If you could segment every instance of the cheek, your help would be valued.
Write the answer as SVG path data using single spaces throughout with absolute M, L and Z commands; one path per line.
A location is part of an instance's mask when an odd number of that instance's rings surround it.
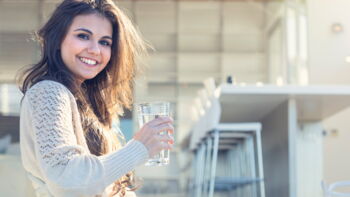
M 68 42 L 70 41 L 66 40 L 62 43 L 61 48 L 61 55 L 64 61 L 68 61 L 69 60 L 72 53 L 73 48 L 69 46 L 73 46 L 70 44 L 73 42 Z
M 64 53 L 69 56 L 75 55 L 74 56 L 78 53 L 84 48 L 84 44 L 80 41 L 71 37 L 63 41 L 62 45 L 61 46 L 62 53 Z
M 67 61 L 70 59 L 69 56 L 70 53 L 69 48 L 66 47 L 66 45 L 62 45 L 61 48 L 61 52 L 60 50 L 61 56 L 61 57 L 64 63 L 67 64 Z
M 111 49 L 106 49 L 104 52 L 104 57 L 103 58 L 106 65 L 110 60 L 111 56 Z

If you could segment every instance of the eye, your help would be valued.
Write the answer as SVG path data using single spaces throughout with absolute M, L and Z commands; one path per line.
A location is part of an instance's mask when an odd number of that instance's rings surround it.
M 84 40 L 88 40 L 89 39 L 89 35 L 82 33 L 81 33 L 77 35 L 77 37 Z
M 103 40 L 99 41 L 100 44 L 104 46 L 111 46 L 110 42 L 109 42 L 105 40 Z

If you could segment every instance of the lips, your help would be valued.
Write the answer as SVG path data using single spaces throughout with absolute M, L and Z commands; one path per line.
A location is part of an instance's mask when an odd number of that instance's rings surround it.
M 95 60 L 90 58 L 82 57 L 78 57 L 79 60 L 84 63 L 91 66 L 96 66 L 98 63 L 99 62 Z

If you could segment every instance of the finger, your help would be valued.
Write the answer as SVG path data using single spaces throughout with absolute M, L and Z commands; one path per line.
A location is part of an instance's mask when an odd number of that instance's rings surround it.
M 173 149 L 173 144 L 163 143 L 162 146 L 162 150 L 168 150 Z
M 163 150 L 166 150 L 174 148 L 173 147 L 173 145 L 172 144 L 164 143 L 159 143 L 155 148 L 154 150 L 157 152 L 159 152 Z
M 158 134 L 164 132 L 166 132 L 168 134 L 173 134 L 174 132 L 174 128 L 171 124 L 167 123 L 168 124 L 162 124 L 157 127 L 153 128 L 154 129 L 153 132 L 154 134 Z
M 173 126 L 172 125 L 170 130 L 168 130 L 168 133 L 169 135 L 173 135 L 175 130 Z
M 170 123 L 166 123 L 164 124 L 158 125 L 158 127 L 157 127 L 160 131 L 161 132 L 162 132 L 166 131 L 169 135 L 172 135 L 174 132 L 174 126 Z
M 160 117 L 156 118 L 149 122 L 149 125 L 154 127 L 162 124 L 169 123 L 173 123 L 173 119 L 171 117 L 167 116 L 162 116 L 164 117 Z
M 168 135 L 158 135 L 157 138 L 157 140 L 164 143 L 164 142 L 167 143 L 174 144 L 174 138 L 172 136 Z

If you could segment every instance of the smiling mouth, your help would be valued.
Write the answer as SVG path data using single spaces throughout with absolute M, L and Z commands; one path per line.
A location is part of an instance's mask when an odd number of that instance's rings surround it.
M 79 60 L 84 63 L 90 65 L 94 66 L 98 64 L 98 62 L 97 61 L 82 57 L 78 57 Z

